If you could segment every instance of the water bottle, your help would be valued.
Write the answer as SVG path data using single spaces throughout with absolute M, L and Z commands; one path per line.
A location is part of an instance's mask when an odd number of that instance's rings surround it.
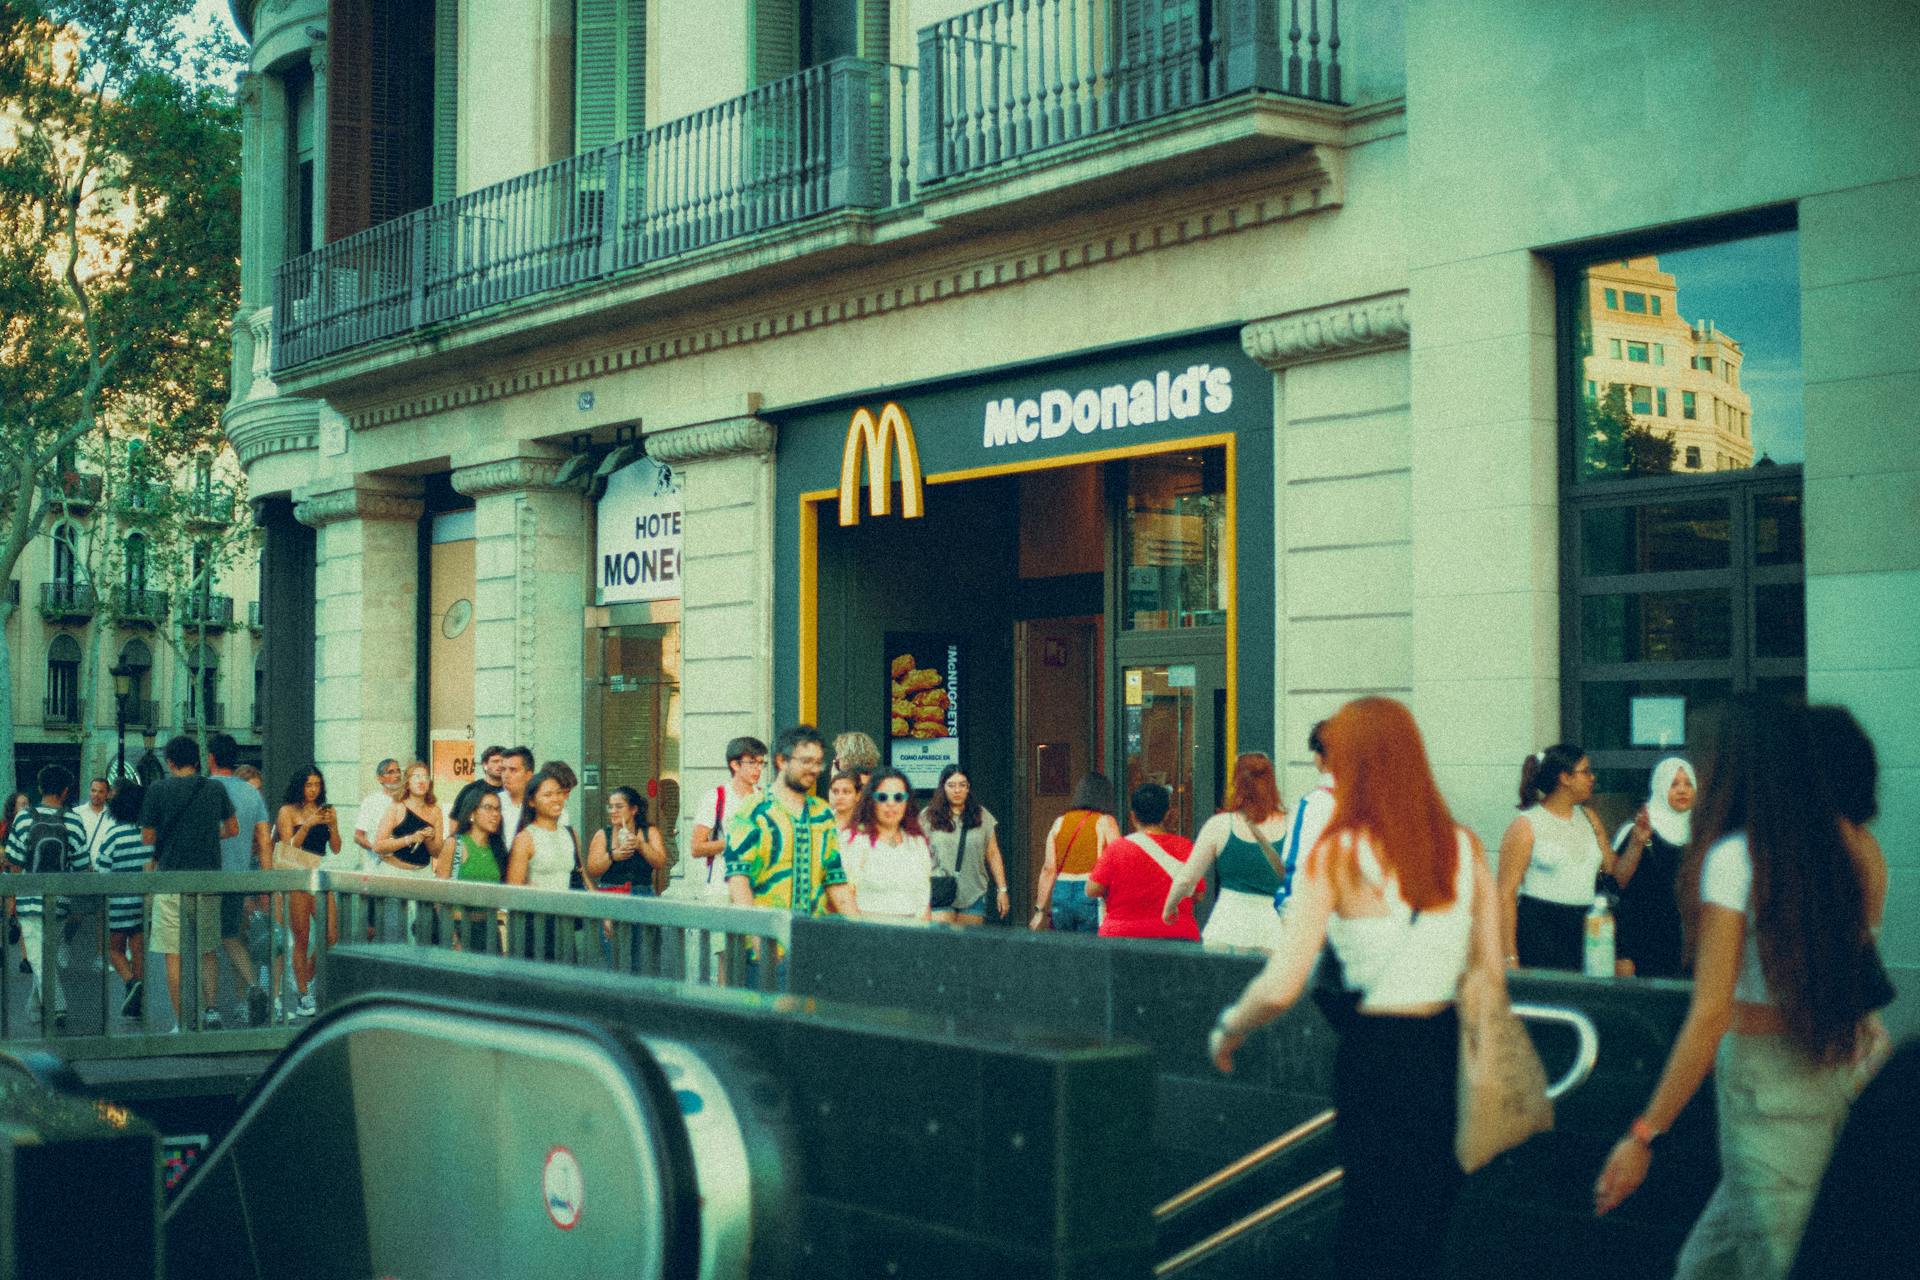
M 1615 934 L 1615 922 L 1608 897 L 1603 894 L 1597 895 L 1585 919 L 1583 971 L 1586 976 L 1609 978 L 1615 976 L 1616 953 Z

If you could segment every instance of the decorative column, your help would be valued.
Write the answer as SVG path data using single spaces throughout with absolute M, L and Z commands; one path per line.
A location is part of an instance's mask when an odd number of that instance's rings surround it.
M 1311 726 L 1350 698 L 1376 692 L 1405 699 L 1411 692 L 1412 550 L 1408 528 L 1409 447 L 1407 406 L 1409 319 L 1404 291 L 1259 319 L 1242 328 L 1242 350 L 1276 376 L 1274 449 L 1275 523 L 1274 568 L 1276 757 L 1286 769 L 1283 793 L 1301 795 L 1316 779 L 1306 741 Z
M 314 628 L 314 752 L 335 800 L 344 807 L 369 789 L 374 768 L 383 757 L 407 757 L 416 750 L 418 545 L 417 524 L 423 510 L 419 480 L 368 474 L 319 482 L 295 494 L 294 519 L 315 529 Z
M 317 160 L 314 168 L 312 245 L 321 246 L 327 244 L 328 172 L 331 159 L 328 146 L 330 139 L 328 89 L 329 47 L 323 40 L 313 43 L 308 50 L 309 65 L 312 75 L 312 116 L 315 133 L 314 150 Z
M 578 767 L 583 757 L 583 628 L 591 545 L 586 503 L 577 491 L 553 483 L 566 455 L 556 452 L 515 456 L 460 466 L 451 475 L 455 490 L 475 499 L 476 554 L 474 728 L 477 749 L 490 743 L 530 746 L 539 764 L 558 758 Z
M 648 455 L 675 469 L 682 483 L 685 555 L 681 646 L 683 827 L 680 848 L 687 849 L 698 798 L 726 779 L 725 746 L 732 737 L 748 734 L 770 741 L 773 731 L 773 656 L 774 425 L 759 418 L 745 417 L 666 430 L 644 437 Z

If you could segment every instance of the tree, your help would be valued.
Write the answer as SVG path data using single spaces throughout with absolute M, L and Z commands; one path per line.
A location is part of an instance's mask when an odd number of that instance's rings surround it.
M 70 460 L 112 422 L 141 422 L 157 462 L 214 447 L 227 376 L 227 323 L 238 304 L 239 122 L 231 90 L 213 79 L 237 66 L 240 49 L 221 32 L 191 35 L 193 0 L 13 0 L 0 8 L 0 572 L 11 577 L 25 548 L 64 499 Z M 11 654 L 0 624 L 0 761 L 14 758 Z
M 1659 433 L 1630 414 L 1625 386 L 1617 384 L 1602 384 L 1598 396 L 1583 401 L 1583 468 L 1588 476 L 1618 478 L 1672 473 L 1677 447 L 1673 435 Z

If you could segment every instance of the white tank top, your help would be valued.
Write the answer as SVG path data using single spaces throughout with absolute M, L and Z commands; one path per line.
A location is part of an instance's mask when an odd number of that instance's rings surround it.
M 1387 1010 L 1453 1000 L 1467 963 L 1472 919 L 1473 864 L 1471 839 L 1463 828 L 1459 834 L 1454 900 L 1446 906 L 1415 914 L 1400 892 L 1397 880 L 1387 878 L 1369 842 L 1359 838 L 1355 853 L 1358 869 L 1367 882 L 1381 889 L 1386 905 L 1386 915 L 1353 917 L 1330 915 L 1327 934 L 1343 968 L 1346 988 L 1362 993 L 1362 1009 Z
M 1519 893 L 1532 898 L 1562 905 L 1591 906 L 1595 897 L 1595 883 L 1602 864 L 1603 851 L 1590 818 L 1577 804 L 1567 819 L 1560 819 L 1537 804 L 1521 813 L 1533 829 L 1534 841 L 1529 863 Z
M 573 841 L 568 829 L 561 827 L 550 831 L 535 825 L 527 828 L 533 838 L 533 848 L 528 867 L 528 886 L 541 889 L 568 890 L 575 861 Z

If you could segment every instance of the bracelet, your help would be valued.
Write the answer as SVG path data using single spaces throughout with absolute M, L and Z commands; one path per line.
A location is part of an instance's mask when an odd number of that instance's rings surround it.
M 996 894 L 1006 894 L 1010 892 L 1009 888 L 1004 885 L 996 887 Z

